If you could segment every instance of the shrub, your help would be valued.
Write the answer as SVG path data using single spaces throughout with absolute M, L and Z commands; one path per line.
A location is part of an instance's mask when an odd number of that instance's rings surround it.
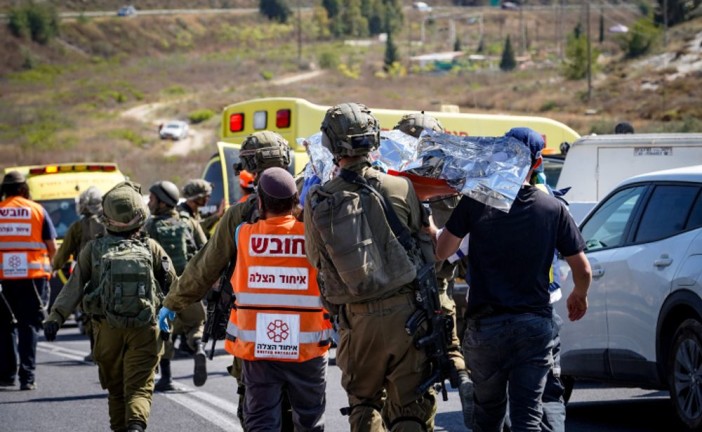
M 634 58 L 648 53 L 651 49 L 659 37 L 661 33 L 660 29 L 656 27 L 652 20 L 646 17 L 638 20 L 633 26 L 630 31 L 621 37 L 620 43 L 628 58 Z
M 196 124 L 204 122 L 211 118 L 216 114 L 212 110 L 208 109 L 202 109 L 191 112 L 188 116 L 189 120 L 192 124 Z
M 269 71 L 261 71 L 260 74 L 263 79 L 267 81 L 270 81 L 273 77 L 273 73 Z
M 320 54 L 318 60 L 319 64 L 322 69 L 334 69 L 338 67 L 340 60 L 338 53 L 334 51 L 325 51 Z
M 137 133 L 130 129 L 116 129 L 108 133 L 108 136 L 113 138 L 122 139 L 128 141 L 138 147 L 143 148 L 147 143 L 149 141 Z
M 558 103 L 552 100 L 549 100 L 544 102 L 541 106 L 539 110 L 543 112 L 551 111 L 558 108 Z
M 13 35 L 17 37 L 30 37 L 34 41 L 42 44 L 46 44 L 59 33 L 59 17 L 55 8 L 49 4 L 35 4 L 31 3 L 11 9 L 8 15 L 8 26 Z

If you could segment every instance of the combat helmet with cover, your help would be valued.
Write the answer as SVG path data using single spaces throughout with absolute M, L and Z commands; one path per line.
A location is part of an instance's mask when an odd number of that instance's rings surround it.
M 322 145 L 328 149 L 334 156 L 336 160 L 346 156 L 352 157 L 365 155 L 377 148 L 380 143 L 380 128 L 377 120 L 365 105 L 356 103 L 342 103 L 327 110 L 321 126 L 322 136 Z
M 414 137 L 418 139 L 424 129 L 428 129 L 437 132 L 444 132 L 444 129 L 438 119 L 421 111 L 419 112 L 407 114 L 403 116 L 394 128 Z
M 245 170 L 251 173 L 257 174 L 268 168 L 273 167 L 287 168 L 291 160 L 289 142 L 276 132 L 268 131 L 260 131 L 250 134 L 244 141 L 240 153 L 240 163 L 235 167 L 237 171 Z
M 141 193 L 141 186 L 137 183 L 126 181 L 118 184 L 105 194 L 102 201 L 103 211 L 102 220 L 107 230 L 114 232 L 125 232 L 135 230 L 143 226 L 149 214 L 148 208 L 144 202 Z
M 204 179 L 192 179 L 187 182 L 183 188 L 183 196 L 186 200 L 204 197 L 211 195 L 212 191 L 212 184 Z

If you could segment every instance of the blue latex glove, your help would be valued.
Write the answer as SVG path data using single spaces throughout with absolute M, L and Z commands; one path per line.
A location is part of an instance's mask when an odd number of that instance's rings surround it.
M 171 329 L 169 324 L 167 320 L 171 321 L 171 322 L 175 320 L 176 314 L 175 312 L 171 310 L 164 306 L 160 308 L 158 320 L 159 327 L 162 332 L 170 333 Z
M 304 207 L 305 200 L 308 193 L 311 187 L 317 184 L 321 184 L 321 179 L 317 175 L 313 175 L 304 180 L 303 187 L 299 198 L 301 208 Z

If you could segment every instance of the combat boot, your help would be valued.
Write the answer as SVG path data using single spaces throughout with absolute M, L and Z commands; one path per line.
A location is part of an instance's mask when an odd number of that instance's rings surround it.
M 196 347 L 196 351 L 194 355 L 194 368 L 193 379 L 194 385 L 199 387 L 204 385 L 207 379 L 207 359 L 206 354 L 204 350 L 204 344 L 198 339 L 195 340 Z
M 155 386 L 154 390 L 158 392 L 181 391 L 182 389 L 174 383 L 172 379 L 171 368 L 171 360 L 167 359 L 161 359 L 159 364 L 161 377 Z
M 131 422 L 127 427 L 126 432 L 144 432 L 146 427 L 146 425 L 141 422 Z

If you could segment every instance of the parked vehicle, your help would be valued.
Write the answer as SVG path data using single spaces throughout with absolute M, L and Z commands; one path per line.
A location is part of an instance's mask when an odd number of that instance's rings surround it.
M 138 13 L 135 7 L 131 5 L 127 6 L 121 6 L 117 13 L 117 16 L 121 17 L 125 17 L 134 16 Z
M 189 128 L 188 124 L 183 121 L 170 121 L 159 128 L 160 139 L 167 139 L 178 140 L 186 138 L 188 136 Z
M 586 214 L 608 193 L 621 181 L 632 176 L 653 171 L 702 164 L 702 133 L 660 133 L 658 134 L 636 134 L 590 135 L 579 138 L 570 145 L 564 145 L 562 149 L 567 151 L 557 183 L 556 189 L 571 188 L 565 197 L 570 204 L 570 211 L 577 222 L 582 221 Z M 551 183 L 551 179 L 547 174 L 547 180 Z
M 573 380 L 584 379 L 600 381 L 608 384 L 669 391 L 678 417 L 684 426 L 694 430 L 702 427 L 702 381 L 699 372 L 702 368 L 702 165 L 643 174 L 627 179 L 606 196 L 583 221 L 580 228 L 586 243 L 586 255 L 592 268 L 593 279 L 589 292 L 589 308 L 584 318 L 575 322 L 566 321 L 561 330 L 561 359 L 562 373 L 568 387 L 572 390 Z M 573 285 L 568 266 L 562 261 L 565 296 Z M 567 317 L 565 300 L 555 303 L 560 316 Z

